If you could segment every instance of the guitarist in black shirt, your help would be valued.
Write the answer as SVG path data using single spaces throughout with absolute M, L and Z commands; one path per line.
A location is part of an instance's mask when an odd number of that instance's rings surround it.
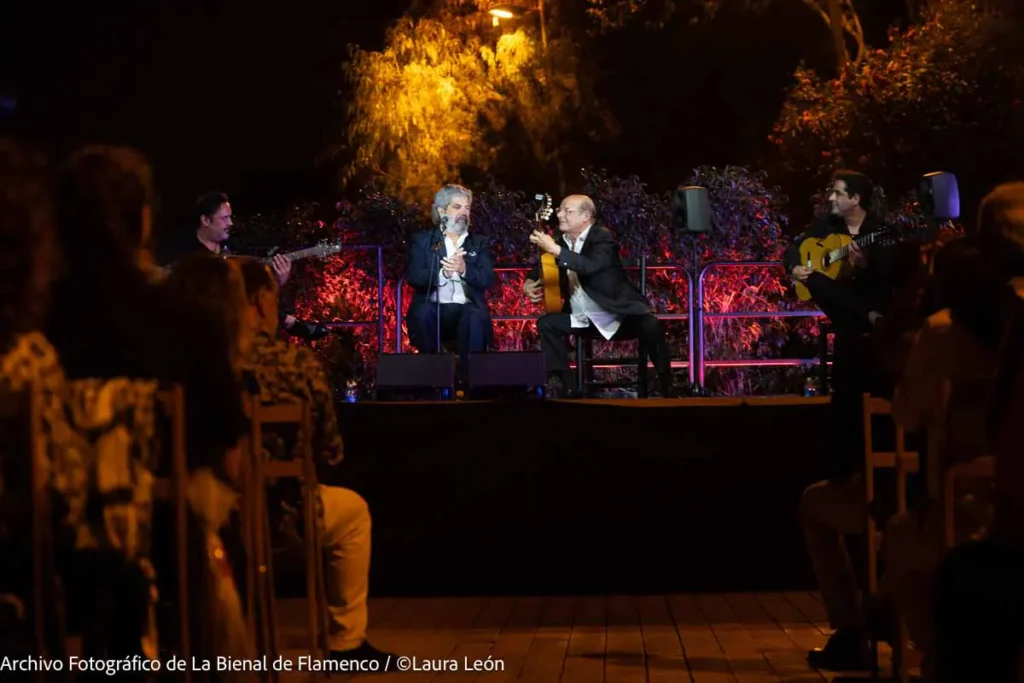
M 862 670 L 869 665 L 864 616 L 856 580 L 843 535 L 863 533 L 864 483 L 862 473 L 864 447 L 862 394 L 884 395 L 876 344 L 891 300 L 890 269 L 894 249 L 873 243 L 865 248 L 853 242 L 847 255 L 853 267 L 851 277 L 834 280 L 801 262 L 800 246 L 806 238 L 823 237 L 837 233 L 862 238 L 881 229 L 880 219 L 870 211 L 875 186 L 866 175 L 848 170 L 834 173 L 830 193 L 831 214 L 818 220 L 785 251 L 784 265 L 795 281 L 805 284 L 815 304 L 829 317 L 834 333 L 832 380 L 833 435 L 830 440 L 836 450 L 828 478 L 809 487 L 800 500 L 800 514 L 806 542 L 831 626 L 837 630 L 823 649 L 810 652 L 807 660 L 812 667 L 833 670 Z
M 233 223 L 231 206 L 227 195 L 217 192 L 209 192 L 199 197 L 194 206 L 194 217 L 196 228 L 179 235 L 162 256 L 161 263 L 168 267 L 187 256 L 196 253 L 208 252 L 216 255 L 225 254 L 224 243 L 228 240 Z M 289 335 L 309 341 L 315 341 L 329 334 L 329 330 L 322 324 L 299 320 L 282 309 L 279 322 Z M 291 263 L 285 255 L 275 255 L 270 264 L 281 287 L 290 277 Z

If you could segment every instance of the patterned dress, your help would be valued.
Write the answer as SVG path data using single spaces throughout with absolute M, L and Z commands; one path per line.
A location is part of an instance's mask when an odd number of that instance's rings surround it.
M 42 398 L 42 426 L 46 443 L 47 458 L 43 465 L 46 478 L 57 497 L 55 515 L 72 529 L 82 522 L 88 491 L 88 465 L 84 444 L 69 420 L 65 404 L 66 380 L 55 350 L 41 334 L 31 333 L 17 337 L 13 344 L 0 359 L 0 390 L 7 392 L 22 392 L 34 382 L 38 385 Z M 0 497 L 6 493 L 0 480 Z
M 71 565 L 59 567 L 70 607 L 85 620 L 89 631 L 110 627 L 110 623 L 96 624 L 91 606 L 101 601 L 142 608 L 143 623 L 115 625 L 138 638 L 132 648 L 152 657 L 157 655 L 153 607 L 156 600 L 155 573 L 149 558 L 153 478 L 150 470 L 155 454 L 155 383 L 124 380 L 87 380 L 67 382 L 53 346 L 38 332 L 19 337 L 0 361 L 0 386 L 6 391 L 21 391 L 35 381 L 41 393 L 46 458 L 42 464 L 51 499 L 55 527 L 54 548 L 57 557 Z M 135 594 L 124 584 L 99 585 L 95 578 L 104 576 L 132 577 Z M 87 585 L 78 580 L 84 562 L 100 568 Z M 3 541 L 19 546 L 18 529 L 6 527 L 1 531 Z M 0 496 L 10 499 L 12 491 L 5 491 L 0 480 Z M 100 642 L 107 635 L 93 632 L 88 634 Z

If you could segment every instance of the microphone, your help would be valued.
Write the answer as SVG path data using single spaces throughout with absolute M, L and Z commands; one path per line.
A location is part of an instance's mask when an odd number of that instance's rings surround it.
M 448 222 L 448 215 L 441 216 L 440 232 L 434 245 L 434 249 L 435 253 L 439 253 L 444 243 L 444 235 L 446 231 Z

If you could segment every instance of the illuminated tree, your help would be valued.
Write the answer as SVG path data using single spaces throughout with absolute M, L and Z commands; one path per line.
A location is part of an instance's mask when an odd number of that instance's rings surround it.
M 496 35 L 483 29 L 478 18 L 443 13 L 416 19 L 403 17 L 388 33 L 384 50 L 376 53 L 355 48 L 345 71 L 356 87 L 349 109 L 348 146 L 353 157 L 345 178 L 367 170 L 382 178 L 385 189 L 407 200 L 424 200 L 442 184 L 459 179 L 464 169 L 490 170 L 509 139 L 507 130 L 514 121 L 524 133 L 533 156 L 542 166 L 558 151 L 552 142 L 561 126 L 566 126 L 579 102 L 578 88 L 571 58 L 571 46 L 553 40 L 550 46 L 552 62 L 569 68 L 547 69 L 540 43 L 524 27 Z
M 851 165 L 871 173 L 877 182 L 907 185 L 929 170 L 946 169 L 978 180 L 1001 174 L 1014 166 L 1021 152 L 1022 61 L 1014 24 L 997 10 L 954 0 L 933 0 L 924 11 L 921 23 L 904 31 L 892 30 L 888 49 L 870 52 L 860 65 L 827 82 L 806 69 L 799 69 L 772 137 L 788 169 L 795 175 L 820 178 L 837 165 Z

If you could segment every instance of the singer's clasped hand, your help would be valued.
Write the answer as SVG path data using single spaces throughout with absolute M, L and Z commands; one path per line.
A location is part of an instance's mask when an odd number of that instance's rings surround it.
M 466 253 L 463 249 L 459 249 L 456 253 L 451 256 L 441 259 L 441 265 L 446 277 L 452 277 L 453 274 L 457 273 L 461 275 L 465 274 L 466 267 L 464 259 L 464 254 Z

